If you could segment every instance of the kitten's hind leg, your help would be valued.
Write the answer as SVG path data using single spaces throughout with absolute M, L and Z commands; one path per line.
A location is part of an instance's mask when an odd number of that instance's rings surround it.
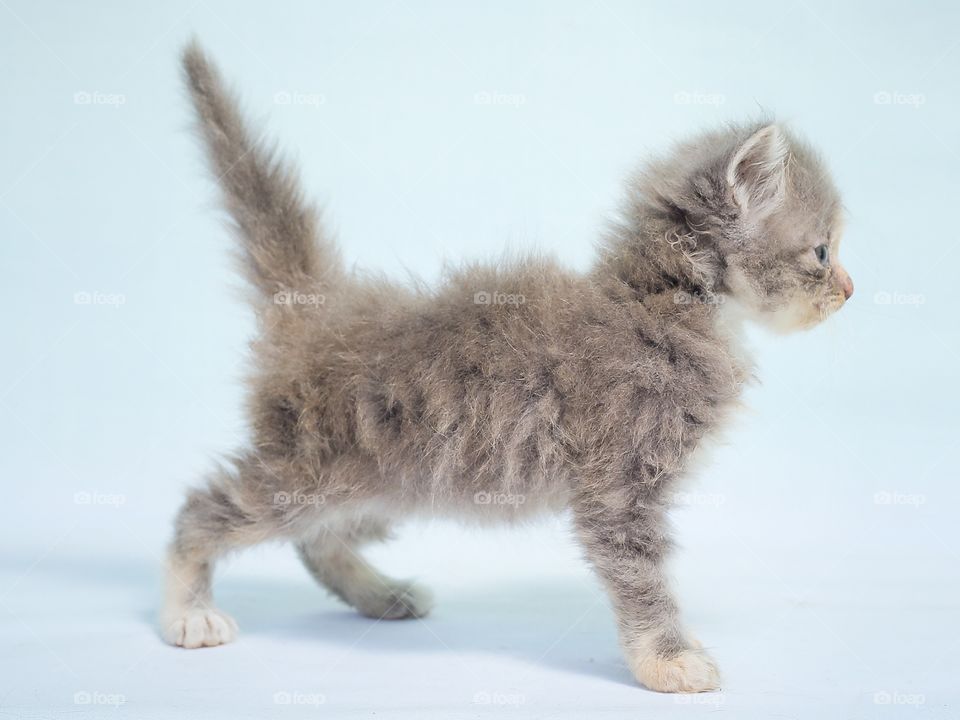
M 302 561 L 315 579 L 334 595 L 367 617 L 389 619 L 418 618 L 427 614 L 432 604 L 430 592 L 410 581 L 395 580 L 382 574 L 365 561 L 358 552 L 364 543 L 383 540 L 390 536 L 388 524 L 382 520 L 366 517 L 351 520 L 339 520 L 328 523 L 316 534 L 298 543 L 297 548 Z
M 165 597 L 160 619 L 163 638 L 171 644 L 189 648 L 220 645 L 234 639 L 238 628 L 232 618 L 215 607 L 212 600 L 211 582 L 215 562 L 229 551 L 252 545 L 277 536 L 280 531 L 279 517 L 272 509 L 268 498 L 264 498 L 258 468 L 262 466 L 254 460 L 241 459 L 231 468 L 222 468 L 210 481 L 206 488 L 191 491 L 177 517 L 175 535 L 167 556 Z

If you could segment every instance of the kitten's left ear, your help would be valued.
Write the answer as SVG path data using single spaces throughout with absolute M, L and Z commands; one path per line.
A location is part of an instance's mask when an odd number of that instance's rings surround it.
M 786 138 L 777 125 L 773 124 L 762 128 L 747 139 L 734 154 L 727 167 L 726 179 L 734 200 L 740 209 L 755 216 L 763 216 L 776 209 L 783 197 L 786 181 L 786 164 L 789 148 Z

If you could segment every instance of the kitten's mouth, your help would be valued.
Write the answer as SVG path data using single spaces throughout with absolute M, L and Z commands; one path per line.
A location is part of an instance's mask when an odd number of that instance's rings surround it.
M 838 311 L 845 303 L 845 298 L 842 296 L 833 296 L 828 300 L 820 302 L 815 305 L 816 313 L 816 317 L 812 319 L 812 325 L 818 324 Z
M 811 303 L 806 310 L 798 308 L 793 317 L 793 322 L 792 327 L 796 330 L 809 330 L 819 325 L 842 307 L 845 303 L 843 297 L 832 297 L 825 300 Z

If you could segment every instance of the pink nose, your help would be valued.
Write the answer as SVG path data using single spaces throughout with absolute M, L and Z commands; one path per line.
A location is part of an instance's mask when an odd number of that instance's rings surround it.
M 848 273 L 844 269 L 839 269 L 839 274 L 838 279 L 845 296 L 845 299 L 849 299 L 852 295 L 854 291 L 854 288 L 852 280 Z

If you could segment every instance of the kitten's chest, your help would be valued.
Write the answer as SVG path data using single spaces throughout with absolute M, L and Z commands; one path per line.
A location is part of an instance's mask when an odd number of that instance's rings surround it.
M 698 476 L 709 466 L 717 448 L 727 443 L 732 429 L 744 411 L 743 394 L 746 386 L 754 376 L 754 367 L 752 359 L 736 327 L 730 329 L 722 326 L 712 342 L 714 349 L 711 353 L 713 371 L 700 378 L 699 398 L 695 392 L 687 401 L 692 406 L 684 410 L 684 419 L 691 421 L 685 427 L 683 447 L 680 454 L 676 485 L 682 489 L 684 479 Z M 708 409 L 699 415 L 692 410 L 694 405 Z M 696 387 L 697 379 L 692 377 L 690 383 Z

